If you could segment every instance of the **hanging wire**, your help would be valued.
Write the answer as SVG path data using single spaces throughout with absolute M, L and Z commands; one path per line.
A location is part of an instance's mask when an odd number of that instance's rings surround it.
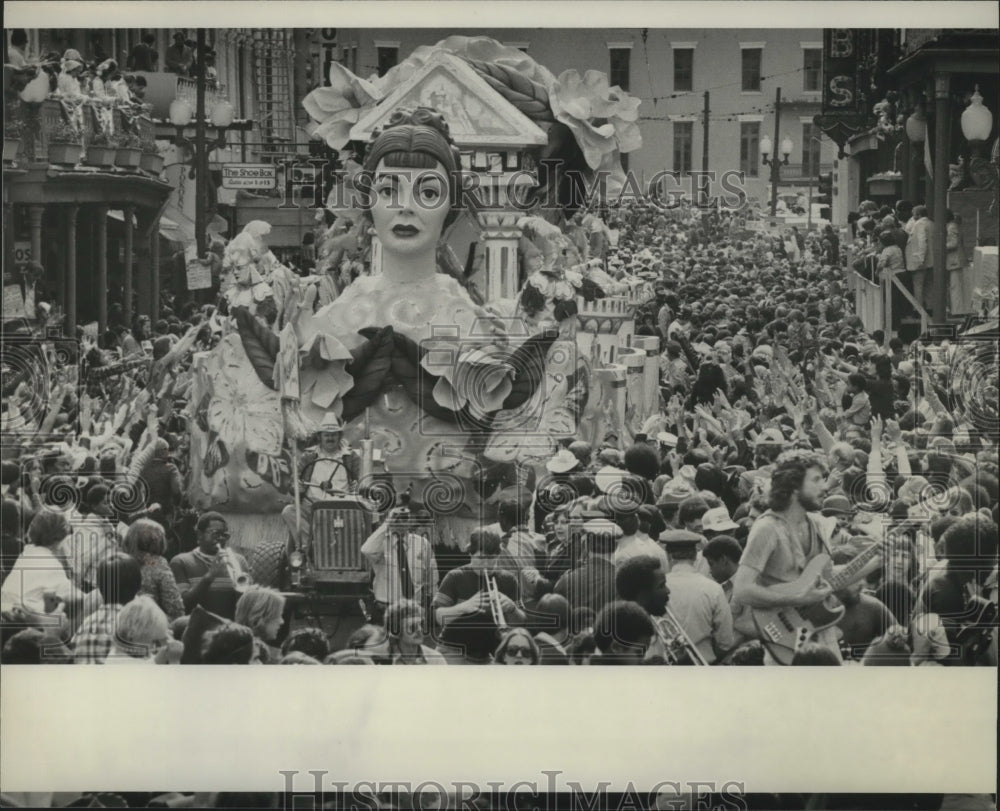
M 706 91 L 716 90 L 731 87 L 742 84 L 742 79 L 736 81 L 704 88 L 698 90 L 684 91 L 661 96 L 637 96 L 644 101 L 651 101 L 655 102 L 680 98 L 688 96 L 700 95 Z M 779 77 L 804 72 L 805 66 L 790 70 L 761 76 L 760 83 Z

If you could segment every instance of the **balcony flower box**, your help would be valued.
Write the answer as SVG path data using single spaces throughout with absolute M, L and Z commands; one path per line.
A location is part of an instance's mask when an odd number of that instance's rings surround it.
M 82 155 L 83 149 L 80 144 L 61 143 L 50 143 L 48 147 L 48 159 L 50 164 L 75 166 L 80 163 Z
M 142 146 L 139 139 L 135 134 L 129 133 L 125 133 L 118 137 L 116 163 L 119 167 L 131 170 L 139 169 L 142 156 Z
M 158 177 L 161 173 L 164 167 L 165 160 L 163 156 L 154 152 L 143 152 L 141 156 L 140 167 L 143 171 L 153 176 Z
M 48 147 L 47 147 L 49 164 L 74 166 L 80 163 L 83 151 L 81 131 L 64 120 L 54 127 L 47 134 Z
M 11 163 L 15 161 L 19 152 L 21 146 L 21 142 L 19 138 L 11 138 L 5 137 L 3 144 L 3 162 L 7 163 Z
M 127 169 L 135 169 L 140 166 L 142 155 L 141 149 L 137 148 L 119 146 L 116 153 L 116 159 L 115 163 L 119 167 Z
M 91 144 L 87 149 L 85 160 L 86 165 L 101 167 L 113 167 L 116 162 L 117 149 L 113 146 L 97 145 Z

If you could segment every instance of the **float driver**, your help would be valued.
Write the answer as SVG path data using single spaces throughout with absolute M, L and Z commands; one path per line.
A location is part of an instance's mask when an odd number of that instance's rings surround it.
M 300 546 L 311 542 L 311 521 L 313 504 L 353 492 L 356 488 L 360 470 L 360 457 L 343 441 L 343 429 L 339 419 L 334 414 L 327 414 L 318 431 L 318 447 L 305 451 L 299 473 L 301 485 L 301 522 L 297 533 L 295 529 L 296 519 L 296 508 L 294 503 L 287 506 L 282 510 L 282 517 L 293 538 L 298 538 Z

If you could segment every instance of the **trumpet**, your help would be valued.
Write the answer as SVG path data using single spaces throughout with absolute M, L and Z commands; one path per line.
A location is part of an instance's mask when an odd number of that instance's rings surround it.
M 486 588 L 490 604 L 492 618 L 497 627 L 502 630 L 508 626 L 503 612 L 499 589 L 495 578 L 486 574 Z
M 227 547 L 220 550 L 219 555 L 227 567 L 227 572 L 230 579 L 233 583 L 236 591 L 242 593 L 246 591 L 252 583 L 252 579 L 250 575 L 244 571 L 238 560 Z
M 708 666 L 708 662 L 686 633 L 669 607 L 666 607 L 664 616 L 654 620 L 654 626 L 658 637 L 663 645 L 668 665 L 685 665 Z

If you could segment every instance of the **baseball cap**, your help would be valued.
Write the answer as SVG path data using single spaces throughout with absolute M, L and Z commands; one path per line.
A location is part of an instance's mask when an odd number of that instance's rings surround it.
M 728 509 L 724 506 L 712 508 L 705 512 L 702 518 L 702 529 L 707 531 L 722 532 L 737 529 L 739 525 L 732 521 L 729 514 Z

